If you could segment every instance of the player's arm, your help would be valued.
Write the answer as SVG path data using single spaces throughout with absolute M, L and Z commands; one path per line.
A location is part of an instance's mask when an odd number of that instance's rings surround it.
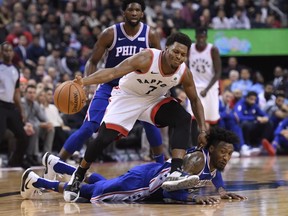
M 149 36 L 149 46 L 152 48 L 160 49 L 161 51 L 160 39 L 159 34 L 156 32 L 158 31 L 156 31 L 150 27 Z
M 163 196 L 164 198 L 168 198 L 174 200 L 188 202 L 194 202 L 197 204 L 204 204 L 202 205 L 210 204 L 208 205 L 216 204 L 220 202 L 220 199 L 215 197 L 210 196 L 206 196 L 196 195 L 192 193 L 190 193 L 186 190 L 180 190 L 169 192 L 164 190 L 163 192 Z
M 88 76 L 93 73 L 97 70 L 97 66 L 99 62 L 102 58 L 107 48 L 108 48 L 112 45 L 114 37 L 114 32 L 113 27 L 109 27 L 100 34 L 97 41 L 94 46 L 93 51 L 91 56 L 87 62 L 85 66 L 85 70 L 84 72 L 85 76 Z
M 225 190 L 224 186 L 224 182 L 222 176 L 222 174 L 218 171 L 217 170 L 216 175 L 212 180 L 213 185 L 215 186 L 219 194 L 221 199 L 230 199 L 243 200 L 248 198 L 234 193 L 228 192 Z
M 207 144 L 206 135 L 206 127 L 205 122 L 204 111 L 203 106 L 198 96 L 193 78 L 193 76 L 191 72 L 188 68 L 186 68 L 186 72 L 184 75 L 182 82 L 183 87 L 186 94 L 190 101 L 192 110 L 194 115 L 196 119 L 200 130 L 200 134 L 198 140 L 198 142 L 202 142 L 197 144 L 199 145 L 197 146 L 201 147 L 205 146 Z
M 205 97 L 207 93 L 212 86 L 220 79 L 222 71 L 222 65 L 220 55 L 217 47 L 213 46 L 211 56 L 212 54 L 212 56 L 214 71 L 215 72 L 214 75 L 210 81 L 208 85 L 205 89 L 205 95 L 204 95 Z
M 140 71 L 146 72 L 149 68 L 153 57 L 152 53 L 148 50 L 144 50 L 144 51 L 138 53 L 126 59 L 116 66 L 112 68 L 109 68 L 101 69 L 90 75 L 88 77 L 82 78 L 78 76 L 75 81 L 81 85 L 85 86 L 95 84 L 99 84 L 108 82 L 121 77 L 131 72 L 136 71 L 136 70 L 142 72 Z

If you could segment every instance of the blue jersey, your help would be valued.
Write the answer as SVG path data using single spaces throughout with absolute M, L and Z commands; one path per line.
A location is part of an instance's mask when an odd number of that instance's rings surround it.
M 141 21 L 139 31 L 132 37 L 128 36 L 125 31 L 123 26 L 124 22 L 113 25 L 114 34 L 114 38 L 111 46 L 107 50 L 105 56 L 105 68 L 110 68 L 115 66 L 127 58 L 139 52 L 144 49 L 149 47 L 149 43 L 148 39 L 149 31 L 150 27 L 142 22 Z M 98 123 L 99 124 L 101 123 L 103 116 L 108 105 L 108 99 L 110 98 L 113 87 L 118 86 L 119 78 L 106 83 L 101 84 L 95 93 L 87 111 L 86 120 Z M 96 131 L 96 128 L 92 130 Z
M 217 170 L 215 168 L 215 170 L 211 172 L 210 170 L 209 161 L 210 163 L 210 158 L 208 150 L 204 149 L 202 149 L 201 152 L 203 153 L 204 157 L 205 164 L 204 167 L 198 174 L 200 181 L 200 183 L 196 186 L 203 187 L 211 183 L 209 182 L 212 182 L 216 189 L 219 189 L 221 187 L 225 188 L 224 187 L 224 184 L 221 173 Z M 195 147 L 188 150 L 187 149 L 187 153 L 191 153 L 197 151 Z
M 105 60 L 105 68 L 109 68 L 113 67 L 117 65 L 127 58 L 134 55 L 142 50 L 146 48 L 149 48 L 149 40 L 148 42 L 149 29 L 150 27 L 145 24 L 141 22 L 140 27 L 138 33 L 134 35 L 136 36 L 131 37 L 127 35 L 124 29 L 124 22 L 116 24 L 113 26 L 114 32 L 114 39 L 112 45 L 108 48 L 107 53 Z M 108 82 L 113 86 L 117 86 L 118 84 L 119 79 L 115 79 L 115 80 Z

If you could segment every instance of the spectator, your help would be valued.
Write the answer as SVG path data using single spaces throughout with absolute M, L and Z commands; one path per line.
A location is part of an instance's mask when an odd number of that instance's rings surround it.
M 250 70 L 247 68 L 242 68 L 240 74 L 240 80 L 233 82 L 231 86 L 231 90 L 234 91 L 237 89 L 242 91 L 243 96 L 245 96 L 250 88 L 251 88 L 253 84 L 251 80 L 250 79 L 251 75 L 250 74 Z
M 236 57 L 229 57 L 228 60 L 228 64 L 224 69 L 222 74 L 222 78 L 227 78 L 229 74 L 229 73 L 231 70 L 235 70 L 239 72 L 240 72 L 243 67 L 244 66 L 239 65 L 238 61 Z
M 237 120 L 236 115 L 231 105 L 231 103 L 233 99 L 233 93 L 229 90 L 225 90 L 222 95 L 219 99 L 219 111 L 220 115 L 219 126 L 231 131 L 233 131 L 239 138 L 239 143 L 233 143 L 234 147 L 234 151 L 232 155 L 232 157 L 239 157 L 240 155 L 240 151 L 244 143 L 244 140 L 242 131 L 239 125 L 238 118 Z M 245 153 L 243 156 L 247 156 Z M 243 155 L 243 150 L 242 153 Z
M 273 75 L 274 73 L 273 85 L 275 90 L 276 90 L 280 87 L 279 86 L 283 84 L 284 78 L 284 72 L 282 68 L 283 67 L 278 66 L 277 65 L 274 69 Z
M 19 41 L 21 35 L 25 35 L 27 40 L 28 45 L 31 41 L 32 43 L 32 34 L 28 31 L 24 30 L 22 25 L 18 22 L 14 22 L 13 25 L 11 33 L 8 34 L 6 38 L 6 41 L 13 45 L 13 47 L 16 47 L 18 45 Z
M 53 143 L 54 135 L 54 131 L 53 124 L 47 121 L 47 118 L 44 111 L 36 101 L 36 87 L 31 85 L 27 85 L 25 96 L 22 100 L 22 105 L 24 109 L 25 115 L 27 118 L 27 122 L 32 123 L 33 127 L 35 133 L 29 137 L 29 144 L 27 150 L 27 158 L 29 162 L 33 165 L 40 165 L 39 157 L 40 149 L 39 143 L 39 139 L 42 138 L 43 142 L 43 152 L 51 152 Z
M 35 69 L 35 67 L 40 56 L 46 56 L 46 54 L 45 49 L 40 46 L 40 37 L 37 33 L 37 35 L 33 35 L 33 39 L 31 44 L 27 47 L 27 60 L 31 60 L 29 61 L 29 65 L 32 65 Z
M 234 108 L 235 113 L 238 120 L 242 129 L 244 138 L 244 142 L 251 148 L 259 147 L 264 139 L 269 139 L 271 132 L 271 127 L 269 123 L 269 119 L 267 114 L 262 111 L 259 107 L 256 102 L 257 98 L 257 92 L 248 92 L 246 96 L 242 100 L 238 101 Z M 259 155 L 260 152 L 259 149 L 255 149 Z M 257 134 L 257 136 L 254 135 Z
M 213 29 L 230 29 L 230 22 L 228 18 L 227 18 L 224 10 L 223 9 L 219 9 L 217 13 L 217 16 L 212 19 L 212 25 Z
M 258 94 L 258 102 L 260 109 L 265 110 L 267 110 L 267 106 L 269 106 L 269 104 L 274 104 L 275 102 L 276 97 L 273 94 L 274 90 L 273 85 L 271 82 L 269 82 L 265 84 L 264 88 L 264 92 Z
M 44 109 L 47 119 L 47 121 L 51 122 L 54 128 L 55 133 L 53 141 L 53 148 L 52 149 L 58 152 L 59 152 L 63 144 L 66 140 L 68 138 L 70 129 L 68 126 L 64 125 L 64 122 L 58 110 L 54 104 L 52 104 L 53 102 L 53 94 L 52 89 L 46 88 L 38 93 L 37 96 L 37 100 L 40 105 Z
M 249 29 L 251 28 L 250 24 L 250 20 L 249 19 L 245 14 L 246 13 L 244 13 L 242 8 L 237 8 L 235 13 L 233 17 L 231 19 L 230 17 L 230 22 L 231 28 L 238 29 Z
M 285 95 L 283 94 L 277 94 L 276 96 L 276 100 L 272 103 L 268 103 L 264 111 L 268 114 L 270 121 L 273 125 L 273 130 L 275 130 L 279 123 L 288 116 L 288 105 L 285 104 Z

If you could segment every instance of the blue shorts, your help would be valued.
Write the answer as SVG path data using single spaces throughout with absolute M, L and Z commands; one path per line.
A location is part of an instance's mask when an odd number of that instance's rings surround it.
M 106 107 L 107 107 L 109 103 L 109 99 L 111 96 L 111 92 L 113 88 L 114 87 L 110 85 L 105 83 L 106 84 L 102 84 L 96 92 L 89 106 L 86 114 L 85 121 L 89 121 L 96 122 L 99 124 L 100 124 L 102 120 L 105 113 Z

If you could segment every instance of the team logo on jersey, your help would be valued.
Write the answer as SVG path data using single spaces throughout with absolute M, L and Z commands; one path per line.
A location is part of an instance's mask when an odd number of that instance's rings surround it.
M 139 48 L 136 46 L 118 46 L 120 47 L 116 47 L 116 53 L 115 57 L 124 56 L 131 56 L 143 50 L 142 46 L 141 48 Z
M 191 67 L 195 68 L 195 71 L 199 73 L 206 73 L 206 68 L 211 68 L 211 66 L 207 60 L 200 58 L 199 59 L 195 59 L 195 60 L 191 62 Z

